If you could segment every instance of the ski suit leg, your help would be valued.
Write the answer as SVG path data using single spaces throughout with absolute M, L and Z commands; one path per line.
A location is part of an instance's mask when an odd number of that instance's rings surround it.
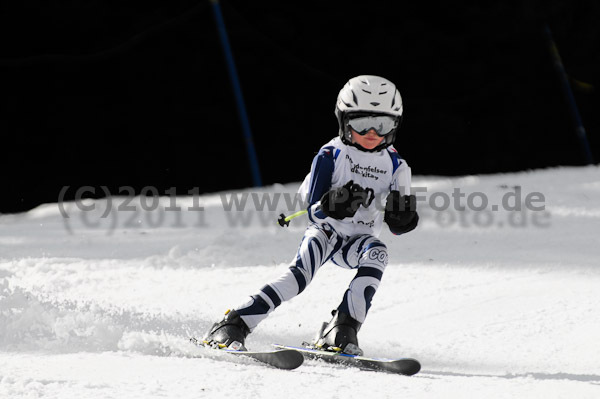
M 289 269 L 277 279 L 265 285 L 245 303 L 235 309 L 248 326 L 251 331 L 275 309 L 283 302 L 291 299 L 301 293 L 312 280 L 318 270 L 342 245 L 342 239 L 327 225 L 321 225 L 313 224 L 308 227 L 301 242 L 295 258 L 291 263 Z
M 345 293 L 342 301 L 338 308 L 339 311 L 346 313 L 359 322 L 363 323 L 370 307 L 373 296 L 378 288 L 384 271 L 388 261 L 387 247 L 378 239 L 371 235 L 357 235 L 349 238 L 338 252 L 332 257 L 332 261 L 339 266 L 352 269 L 357 269 L 357 273 L 351 282 L 348 289 Z

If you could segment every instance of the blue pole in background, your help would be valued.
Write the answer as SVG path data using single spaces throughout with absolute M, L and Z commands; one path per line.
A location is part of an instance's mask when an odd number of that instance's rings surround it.
M 557 48 L 553 40 L 549 26 L 545 24 L 544 31 L 552 57 L 554 62 L 554 66 L 558 74 L 561 81 L 564 94 L 568 100 L 570 111 L 576 126 L 575 126 L 577 134 L 584 157 L 587 164 L 593 164 L 593 158 L 585 129 L 583 125 L 567 75 Z
M 251 168 L 254 187 L 262 186 L 262 181 L 252 135 L 239 80 L 235 65 L 232 51 L 230 46 L 224 21 L 219 2 L 219 0 L 211 0 L 212 7 L 225 57 L 229 76 L 233 87 L 238 113 L 241 123 Z

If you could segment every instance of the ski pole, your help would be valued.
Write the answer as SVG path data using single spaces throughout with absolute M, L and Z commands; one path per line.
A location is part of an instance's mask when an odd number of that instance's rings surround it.
M 286 217 L 284 213 L 280 214 L 280 218 L 278 220 L 279 225 L 283 227 L 288 226 L 291 219 L 302 215 L 307 213 L 309 211 L 305 210 L 302 210 Z

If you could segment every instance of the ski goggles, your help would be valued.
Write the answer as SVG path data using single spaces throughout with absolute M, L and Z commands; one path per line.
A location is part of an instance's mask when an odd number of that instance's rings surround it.
M 345 125 L 363 137 L 366 133 L 372 129 L 381 137 L 391 133 L 398 127 L 398 118 L 385 115 L 380 115 L 378 116 L 366 116 L 350 118 L 347 121 Z

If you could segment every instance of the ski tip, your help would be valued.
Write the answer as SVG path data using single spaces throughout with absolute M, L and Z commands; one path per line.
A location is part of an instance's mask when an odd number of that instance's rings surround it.
M 282 369 L 286 369 L 291 370 L 299 367 L 303 364 L 304 360 L 304 356 L 299 352 L 295 350 L 287 349 L 283 349 L 276 351 L 279 353 L 279 357 L 281 361 L 274 365 L 274 366 Z
M 410 376 L 417 374 L 421 369 L 421 365 L 419 361 L 415 359 L 405 359 L 406 361 L 403 368 L 402 373 L 403 375 Z

